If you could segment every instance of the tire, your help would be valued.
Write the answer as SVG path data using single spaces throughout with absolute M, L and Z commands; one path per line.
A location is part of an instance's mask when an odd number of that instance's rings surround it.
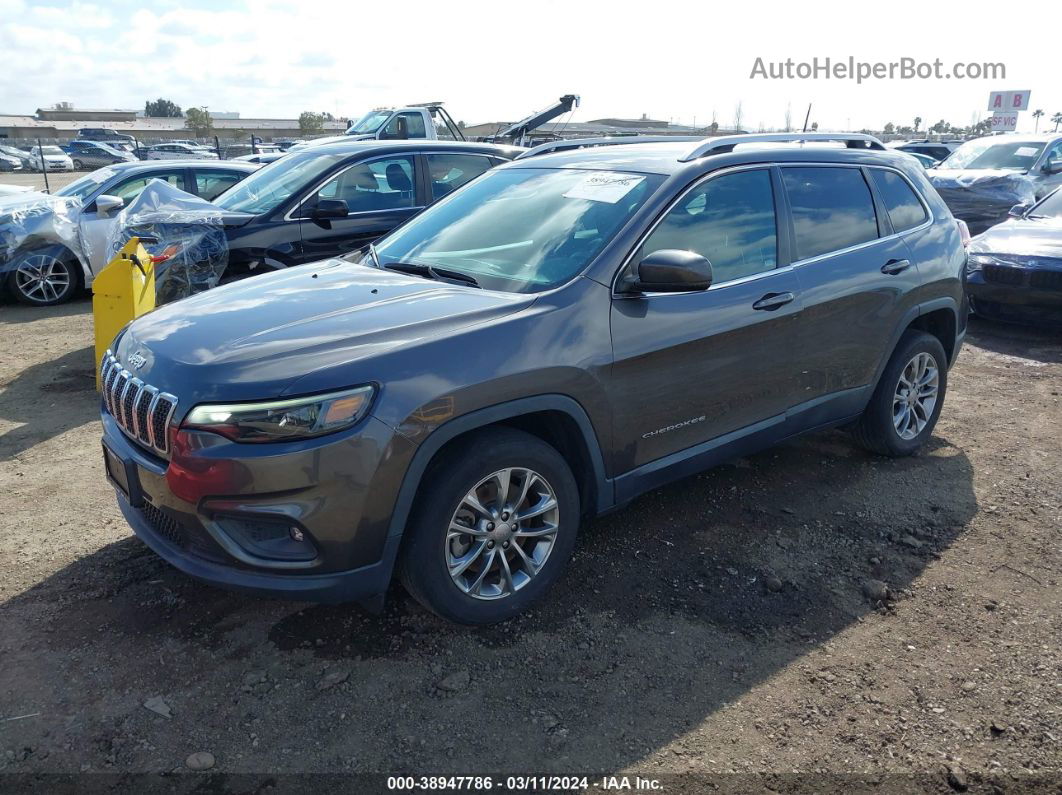
M 62 246 L 51 246 L 19 253 L 13 258 L 7 284 L 10 291 L 20 303 L 35 306 L 51 306 L 67 302 L 73 298 L 80 284 L 80 266 L 71 252 Z
M 71 162 L 73 162 L 73 170 L 79 171 L 84 169 L 84 164 L 79 160 L 75 159 Z
M 943 406 L 947 389 L 947 359 L 943 347 L 937 338 L 927 333 L 909 329 L 902 337 L 882 374 L 866 409 L 852 431 L 856 439 L 869 450 L 884 456 L 897 457 L 909 456 L 918 451 L 931 436 Z M 910 391 L 901 384 L 901 376 L 908 382 L 924 382 L 914 397 L 909 397 Z M 918 369 L 924 364 L 925 370 Z
M 417 601 L 441 617 L 461 624 L 480 625 L 502 621 L 521 613 L 548 590 L 561 575 L 574 547 L 580 519 L 580 494 L 570 468 L 556 449 L 534 436 L 511 428 L 496 427 L 475 432 L 427 468 L 407 529 L 399 564 L 399 576 L 406 589 Z M 513 535 L 502 511 L 526 493 L 517 507 L 523 515 L 550 505 L 552 499 L 553 507 L 519 522 Z M 499 502 L 500 472 L 510 471 L 508 498 Z M 466 499 L 473 494 L 484 512 L 475 511 Z M 468 527 L 470 534 L 450 533 L 450 527 Z

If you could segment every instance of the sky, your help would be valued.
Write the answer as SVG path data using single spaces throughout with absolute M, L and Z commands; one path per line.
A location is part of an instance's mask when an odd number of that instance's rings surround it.
M 732 126 L 740 102 L 743 128 L 782 128 L 788 107 L 793 125 L 801 125 L 809 102 L 820 129 L 879 129 L 887 122 L 910 125 L 920 115 L 924 127 L 941 119 L 961 126 L 986 116 L 990 90 L 1031 90 L 1031 109 L 1044 109 L 1040 130 L 1054 128 L 1049 117 L 1062 110 L 1062 77 L 1055 34 L 1060 17 L 1056 0 L 1030 0 L 1013 6 L 1013 20 L 1000 3 L 932 6 L 923 14 L 913 4 L 817 3 L 741 3 L 538 0 L 534 3 L 420 0 L 366 2 L 203 0 L 126 0 L 55 2 L 0 0 L 0 113 L 26 114 L 63 100 L 88 108 L 142 108 L 146 100 L 164 97 L 180 105 L 239 112 L 244 117 L 295 117 L 305 109 L 353 118 L 374 107 L 443 99 L 454 118 L 470 123 L 517 120 L 571 92 L 583 98 L 571 121 L 646 115 L 685 124 Z M 1006 78 L 970 79 L 764 79 L 751 76 L 758 57 L 768 63 L 821 61 L 930 62 L 940 58 L 947 73 L 956 62 L 1004 64 Z M 1029 111 L 1020 115 L 1018 130 L 1031 131 L 1035 121 Z

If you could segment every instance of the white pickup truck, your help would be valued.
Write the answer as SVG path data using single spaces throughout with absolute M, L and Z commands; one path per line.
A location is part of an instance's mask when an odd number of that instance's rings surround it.
M 318 138 L 296 144 L 288 151 L 298 151 L 311 147 L 344 141 L 378 139 L 383 140 L 427 139 L 432 140 L 464 140 L 463 134 L 443 108 L 441 101 L 403 107 L 372 110 L 355 122 L 341 135 Z

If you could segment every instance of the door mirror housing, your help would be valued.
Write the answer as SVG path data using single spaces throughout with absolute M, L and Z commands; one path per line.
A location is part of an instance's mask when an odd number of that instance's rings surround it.
M 348 205 L 345 200 L 327 199 L 320 199 L 313 210 L 311 216 L 314 220 L 328 220 L 345 218 L 349 213 Z
M 674 249 L 662 249 L 645 256 L 638 264 L 636 272 L 628 282 L 628 292 L 686 292 L 707 290 L 713 281 L 712 266 L 706 258 L 694 252 Z
M 96 200 L 96 208 L 98 213 L 109 214 L 117 211 L 123 208 L 125 203 L 123 199 L 117 196 L 105 194 L 100 194 Z
M 1012 218 L 1023 218 L 1030 207 L 1030 205 L 1026 203 L 1020 203 L 1022 204 L 1017 204 L 1011 207 L 1007 215 Z
M 1050 175 L 1062 173 L 1062 160 L 1053 160 L 1048 162 L 1043 166 L 1042 171 L 1046 174 Z

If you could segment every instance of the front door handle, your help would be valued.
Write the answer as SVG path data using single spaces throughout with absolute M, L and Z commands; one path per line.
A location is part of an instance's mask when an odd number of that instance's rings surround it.
M 791 302 L 795 299 L 795 295 L 791 292 L 784 292 L 782 293 L 770 293 L 764 296 L 752 305 L 753 310 L 762 310 L 771 311 Z
M 898 274 L 910 267 L 911 264 L 909 260 L 903 259 L 894 259 L 889 261 L 881 267 L 881 272 L 885 274 L 892 275 Z

